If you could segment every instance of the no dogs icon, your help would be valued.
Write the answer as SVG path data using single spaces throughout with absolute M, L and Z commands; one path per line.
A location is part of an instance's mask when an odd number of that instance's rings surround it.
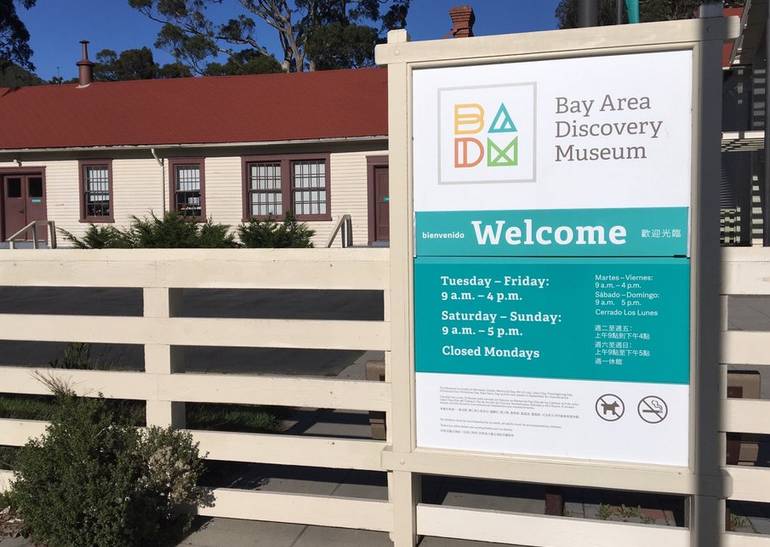
M 623 401 L 616 395 L 612 394 L 604 394 L 597 399 L 595 406 L 596 414 L 603 420 L 613 422 L 619 420 L 623 415 L 625 409 Z

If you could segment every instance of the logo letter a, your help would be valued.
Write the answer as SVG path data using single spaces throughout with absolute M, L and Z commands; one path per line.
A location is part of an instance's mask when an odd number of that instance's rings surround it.
M 474 103 L 454 104 L 454 134 L 474 134 L 478 133 L 483 129 L 484 123 L 484 109 L 480 104 Z
M 493 120 L 490 128 L 488 132 L 491 133 L 496 133 L 515 132 L 518 130 L 510 116 L 504 103 L 501 103 L 499 108 Z
M 484 156 L 484 150 L 482 142 L 477 139 L 470 137 L 465 137 L 461 138 L 456 138 L 454 146 L 455 157 L 454 168 L 467 168 L 476 166 L 480 163 Z M 471 159 L 471 145 L 475 145 L 477 155 L 475 159 Z

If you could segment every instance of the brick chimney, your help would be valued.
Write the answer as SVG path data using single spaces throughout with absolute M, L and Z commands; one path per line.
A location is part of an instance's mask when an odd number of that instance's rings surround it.
M 468 5 L 457 6 L 450 9 L 449 13 L 452 23 L 451 36 L 455 38 L 462 38 L 474 36 L 473 30 L 473 26 L 475 22 L 475 15 L 472 7 Z
M 81 40 L 82 56 L 81 60 L 77 62 L 79 73 L 79 87 L 86 87 L 92 83 L 93 79 L 93 71 L 94 63 L 89 60 L 88 55 L 88 47 L 89 41 L 85 40 Z

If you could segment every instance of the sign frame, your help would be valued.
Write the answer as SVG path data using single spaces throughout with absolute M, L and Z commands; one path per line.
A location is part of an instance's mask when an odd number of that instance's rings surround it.
M 717 17 L 688 20 L 410 43 L 405 30 L 390 31 L 387 44 L 376 46 L 376 63 L 388 66 L 389 158 L 391 185 L 391 291 L 386 297 L 386 319 L 391 321 L 392 349 L 387 371 L 392 390 L 392 410 L 388 415 L 390 447 L 383 454 L 396 507 L 407 506 L 397 502 L 409 500 L 412 513 L 394 514 L 395 522 L 411 522 L 411 526 L 396 525 L 393 536 L 396 545 L 412 545 L 417 534 L 416 506 L 419 501 L 419 473 L 441 474 L 562 485 L 633 490 L 684 495 L 688 501 L 686 515 L 692 546 L 716 546 L 723 529 L 726 486 L 720 467 L 724 459 L 724 434 L 720 434 L 722 384 L 719 364 L 720 314 L 720 266 L 718 189 L 720 177 L 721 99 L 721 53 L 723 41 L 738 36 L 737 20 Z M 690 333 L 690 450 L 688 467 L 613 463 L 420 448 L 416 447 L 413 280 L 414 226 L 412 164 L 412 74 L 415 69 L 682 50 L 692 50 L 692 80 Z

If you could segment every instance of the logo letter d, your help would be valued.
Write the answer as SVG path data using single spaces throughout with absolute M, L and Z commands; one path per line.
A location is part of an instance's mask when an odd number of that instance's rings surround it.
M 478 165 L 484 157 L 484 148 L 482 142 L 475 138 L 469 137 L 456 138 L 454 145 L 455 168 L 469 168 Z M 472 149 L 475 146 L 476 159 L 471 159 Z

